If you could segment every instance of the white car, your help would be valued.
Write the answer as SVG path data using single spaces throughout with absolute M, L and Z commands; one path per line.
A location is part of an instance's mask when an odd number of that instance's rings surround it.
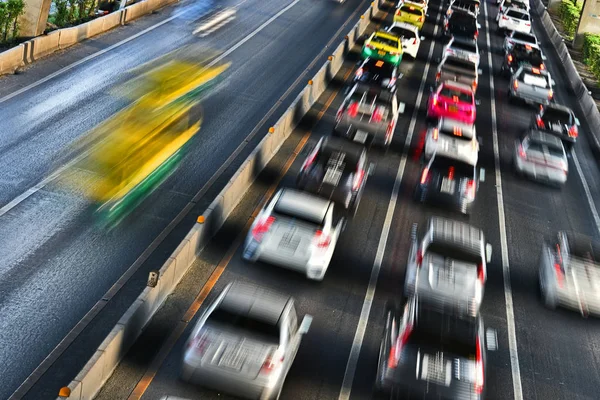
M 462 37 L 452 37 L 450 41 L 444 48 L 443 53 L 443 57 L 448 55 L 469 60 L 479 66 L 480 58 L 478 46 L 476 40 Z
M 502 14 L 498 14 L 498 31 L 514 31 L 527 33 L 531 33 L 531 20 L 530 15 L 526 12 L 522 10 L 514 8 L 507 8 Z
M 568 162 L 567 155 L 562 142 L 559 138 L 551 134 L 536 130 L 531 130 L 521 139 L 516 142 L 515 168 L 518 174 L 528 177 L 534 180 L 544 182 L 552 185 L 561 186 L 566 183 L 568 175 Z
M 399 1 L 396 7 L 396 8 L 400 8 L 404 5 L 414 6 L 423 9 L 423 10 L 426 15 L 428 8 L 428 0 L 403 0 Z
M 428 129 L 425 140 L 424 157 L 429 160 L 434 153 L 463 161 L 475 166 L 478 160 L 479 144 L 476 135 L 476 129 L 474 125 L 470 125 L 459 121 L 447 118 L 440 118 L 437 125 Z
M 520 44 L 529 45 L 533 47 L 539 48 L 539 43 L 535 34 L 531 33 L 520 32 L 512 31 L 505 39 L 504 43 L 503 48 L 506 52 L 510 51 L 515 44 Z
M 499 14 L 505 11 L 506 9 L 511 8 L 515 8 L 523 10 L 529 13 L 530 7 L 527 0 L 505 0 L 501 1 L 498 1 L 499 7 Z
M 345 224 L 345 218 L 334 215 L 334 202 L 308 193 L 286 188 L 278 191 L 272 199 L 257 216 L 248 233 L 244 247 L 243 258 L 252 262 L 261 261 L 298 271 L 306 274 L 307 278 L 322 281 L 332 258 L 338 239 Z
M 403 53 L 409 55 L 413 58 L 416 58 L 421 42 L 425 38 L 419 36 L 418 28 L 414 25 L 402 22 L 394 22 L 391 26 L 386 28 L 386 31 L 396 36 L 401 38 L 402 45 L 403 49 Z

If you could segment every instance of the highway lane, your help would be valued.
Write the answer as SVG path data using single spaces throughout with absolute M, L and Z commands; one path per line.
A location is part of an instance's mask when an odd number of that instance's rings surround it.
M 225 60 L 234 63 L 227 73 L 227 87 L 207 100 L 205 105 L 206 119 L 198 140 L 176 175 L 169 180 L 122 226 L 109 233 L 96 230 L 89 218 L 87 201 L 52 184 L 37 192 L 4 215 L 0 232 L 0 244 L 5 256 L 0 263 L 0 278 L 4 283 L 0 292 L 0 320 L 4 328 L 0 342 L 0 362 L 3 381 L 0 398 L 8 397 L 65 335 L 102 296 L 191 199 L 257 124 L 257 134 L 213 188 L 215 194 L 252 148 L 304 84 L 298 77 L 306 70 L 306 78 L 328 56 L 326 51 L 315 61 L 322 48 L 333 38 L 340 27 L 359 7 L 366 8 L 366 1 L 350 1 L 341 9 L 330 3 L 317 5 L 299 1 L 276 19 L 272 19 L 290 3 L 249 1 L 240 8 L 236 21 L 204 39 L 207 47 L 225 50 L 240 44 Z M 118 109 L 123 104 L 104 93 L 108 88 L 121 82 L 127 69 L 189 41 L 190 32 L 182 32 L 167 24 L 141 37 L 3 103 L 1 124 L 6 124 L 0 164 L 6 168 L 2 204 L 42 176 L 60 151 L 69 141 Z M 111 312 L 111 316 L 95 333 L 95 340 L 88 340 L 75 351 L 77 362 L 70 358 L 62 373 L 68 370 L 76 371 L 142 288 L 150 266 L 144 266 L 130 283 L 133 287 Z M 166 257 L 193 222 L 191 217 L 179 229 L 159 257 Z M 270 20 L 269 24 L 250 38 L 251 33 Z M 275 105 L 271 116 L 261 121 L 270 108 Z M 285 93 L 297 81 L 298 85 Z

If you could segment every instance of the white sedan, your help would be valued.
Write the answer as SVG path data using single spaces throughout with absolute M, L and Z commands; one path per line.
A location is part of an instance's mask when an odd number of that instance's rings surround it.
M 413 58 L 416 58 L 421 42 L 424 38 L 419 36 L 419 32 L 417 27 L 411 24 L 406 23 L 402 22 L 394 22 L 390 27 L 386 28 L 387 32 L 401 38 L 402 45 L 403 49 L 403 53 L 409 55 Z
M 257 216 L 248 233 L 244 247 L 243 258 L 251 262 L 262 261 L 304 273 L 309 279 L 322 280 L 328 268 L 339 237 L 345 225 L 344 217 L 338 217 L 334 222 L 334 202 L 308 193 L 286 188 L 278 191 L 272 199 Z
M 526 12 L 520 9 L 514 8 L 507 8 L 502 14 L 498 13 L 498 31 L 514 31 L 527 33 L 531 33 L 531 20 L 530 15 Z
M 447 118 L 441 118 L 436 126 L 428 129 L 425 140 L 424 157 L 429 160 L 434 153 L 439 154 L 466 162 L 472 165 L 476 165 L 478 160 L 479 144 L 477 139 L 475 126 Z

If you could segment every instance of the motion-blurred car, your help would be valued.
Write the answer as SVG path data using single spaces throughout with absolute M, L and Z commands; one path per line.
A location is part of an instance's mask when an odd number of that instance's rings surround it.
M 460 37 L 452 37 L 448 43 L 444 48 L 442 54 L 445 56 L 452 56 L 468 60 L 472 62 L 477 66 L 479 66 L 480 60 L 478 45 L 476 40 L 458 36 Z
M 440 306 L 420 297 L 413 297 L 408 300 L 401 315 L 394 306 L 386 309 L 384 334 L 381 342 L 376 379 L 376 389 L 389 395 L 393 393 L 402 393 L 403 398 L 419 399 L 478 400 L 485 398 L 485 383 L 487 360 L 487 343 L 482 316 L 473 317 L 448 310 L 447 306 Z
M 446 12 L 447 15 L 450 15 L 451 12 L 456 11 L 470 13 L 477 17 L 480 12 L 480 2 L 477 0 L 451 0 L 447 11 Z
M 529 13 L 529 9 L 530 9 L 529 5 L 526 1 L 518 0 L 500 0 L 502 1 L 498 1 L 499 6 L 498 11 L 498 15 L 497 13 L 496 20 L 498 21 L 500 15 L 506 10 L 510 8 L 513 8 L 525 11 L 525 12 Z
M 248 233 L 245 243 L 243 255 L 244 259 L 252 262 L 261 261 L 300 272 L 306 274 L 308 279 L 317 280 L 323 280 L 332 257 L 339 237 L 345 225 L 345 218 L 335 214 L 333 202 L 308 193 L 286 188 L 280 189 L 257 216 Z
M 559 232 L 557 240 L 551 243 L 544 243 L 542 249 L 539 268 L 539 280 L 540 290 L 543 302 L 548 308 L 553 309 L 559 306 L 579 311 L 584 318 L 590 315 L 600 317 L 600 272 L 600 243 L 591 237 L 571 232 Z
M 428 129 L 426 136 L 424 151 L 424 156 L 428 161 L 434 153 L 465 161 L 473 165 L 477 164 L 479 148 L 479 144 L 476 135 L 475 125 L 465 123 L 448 118 L 441 118 L 436 126 Z
M 436 91 L 431 93 L 428 103 L 427 117 L 431 119 L 444 118 L 454 119 L 469 124 L 474 124 L 476 117 L 476 104 L 474 94 L 471 87 L 457 82 L 447 81 L 439 85 Z
M 398 117 L 399 110 L 397 97 L 393 94 L 386 91 L 361 84 L 356 84 L 348 93 L 338 111 L 336 117 L 336 124 L 332 133 L 336 136 L 341 136 L 362 144 L 377 144 L 387 148 L 391 143 Z
M 473 317 L 477 316 L 483 298 L 487 274 L 486 264 L 491 261 L 491 245 L 486 244 L 483 232 L 479 229 L 465 223 L 439 217 L 431 217 L 425 231 L 419 242 L 417 235 L 417 225 L 413 226 L 411 247 L 406 269 L 404 293 L 407 297 L 416 296 L 438 306 L 444 306 L 449 307 L 451 312 L 469 315 Z
M 386 29 L 387 32 L 400 38 L 402 43 L 403 53 L 409 55 L 413 58 L 416 58 L 420 45 L 422 39 L 425 39 L 419 36 L 419 32 L 418 28 L 414 25 L 402 22 L 396 22 Z
M 528 45 L 534 47 L 538 47 L 539 49 L 539 44 L 536 36 L 532 33 L 526 33 L 522 32 L 512 31 L 505 39 L 503 47 L 505 52 L 509 52 L 516 43 L 524 45 Z
M 498 15 L 498 29 L 500 32 L 515 31 L 529 33 L 531 32 L 531 20 L 528 12 L 517 8 L 512 7 L 508 8 Z
M 562 141 L 555 136 L 538 130 L 531 130 L 524 135 L 521 139 L 517 140 L 516 147 L 516 153 L 514 157 L 515 163 L 515 168 L 518 174 L 523 175 L 535 180 L 545 182 L 556 185 L 562 185 L 567 181 L 568 173 L 568 159 Z
M 567 149 L 569 149 L 573 147 L 578 137 L 578 127 L 580 123 L 571 109 L 565 106 L 554 103 L 540 108 L 540 111 L 536 115 L 532 125 L 536 129 L 545 131 L 554 134 L 560 138 Z
M 456 56 L 446 55 L 439 64 L 436 75 L 436 83 L 438 84 L 443 82 L 452 81 L 470 86 L 472 91 L 476 92 L 478 86 L 479 70 L 475 62 Z
M 334 201 L 354 213 L 357 209 L 365 187 L 368 175 L 368 165 L 366 149 L 362 146 L 343 139 L 332 137 L 321 138 L 302 165 L 297 180 L 297 188 L 304 190 Z
M 403 22 L 414 25 L 421 31 L 425 21 L 426 15 L 425 11 L 421 8 L 411 5 L 401 5 L 397 10 L 394 15 L 393 20 L 395 22 Z
M 354 74 L 353 83 L 359 83 L 381 87 L 388 90 L 393 93 L 396 91 L 399 74 L 398 67 L 392 64 L 376 59 L 368 58 L 360 63 L 358 68 Z
M 384 61 L 394 65 L 399 65 L 402 59 L 403 53 L 401 40 L 397 37 L 384 31 L 376 31 L 364 43 L 362 51 L 362 58 L 370 58 Z
M 477 22 L 477 18 L 475 14 L 467 12 L 448 10 L 452 12 L 446 14 L 444 17 L 444 30 L 443 32 L 446 37 L 463 37 L 471 39 L 477 39 L 479 35 L 480 24 Z
M 510 50 L 506 52 L 504 61 L 501 67 L 503 73 L 508 76 L 512 76 L 521 65 L 529 65 L 535 68 L 542 70 L 546 69 L 544 62 L 545 58 L 541 51 L 538 47 L 532 46 L 527 44 L 515 43 Z
M 412 6 L 423 9 L 425 13 L 427 13 L 428 7 L 428 0 L 400 0 L 395 8 L 399 8 L 403 5 L 407 5 Z
M 274 400 L 279 399 L 286 377 L 298 351 L 303 335 L 307 333 L 312 320 L 312 316 L 306 315 L 299 327 L 293 297 L 251 284 L 237 281 L 228 284 L 218 297 L 201 316 L 185 346 L 182 371 L 182 380 L 209 387 L 245 398 Z
M 456 210 L 464 214 L 469 214 L 472 207 L 475 201 L 479 183 L 478 173 L 475 166 L 466 161 L 462 160 L 460 156 L 456 154 L 451 156 L 443 154 L 438 154 L 434 153 L 421 172 L 420 180 L 417 185 L 415 192 L 415 197 L 417 201 L 443 206 Z
M 547 70 L 543 70 L 527 65 L 522 65 L 514 74 L 511 79 L 508 92 L 508 97 L 511 102 L 518 99 L 529 104 L 540 105 L 549 105 L 553 100 L 553 89 L 554 82 Z

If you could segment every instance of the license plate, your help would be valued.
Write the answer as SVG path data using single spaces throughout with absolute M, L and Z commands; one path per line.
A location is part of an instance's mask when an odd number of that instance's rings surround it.
M 354 140 L 355 141 L 364 144 L 366 141 L 368 137 L 368 133 L 363 131 L 358 130 L 355 135 Z
M 441 192 L 451 194 L 453 194 L 455 190 L 455 186 L 456 182 L 447 178 L 443 178 L 441 186 Z
M 300 238 L 297 236 L 292 232 L 290 233 L 285 233 L 279 243 L 279 247 L 284 249 L 287 250 L 294 251 L 297 249 L 300 242 Z
M 234 349 L 236 348 L 230 349 L 228 348 L 225 353 L 221 358 L 219 362 L 219 366 L 235 370 L 240 370 L 247 356 L 247 352 L 241 349 Z
M 450 112 L 458 112 L 458 107 L 454 106 L 450 106 L 449 109 Z
M 444 150 L 448 152 L 458 152 L 458 148 L 457 144 L 453 141 L 451 142 L 447 141 L 445 142 L 444 143 Z
M 423 356 L 420 379 L 426 381 L 449 387 L 451 382 L 451 375 L 452 365 L 450 360 L 445 360 L 442 354 L 439 353 L 435 355 L 426 354 Z
M 386 52 L 384 51 L 378 51 L 378 55 L 383 56 L 387 55 L 386 54 Z
M 555 132 L 560 133 L 562 132 L 562 128 L 560 124 L 553 124 L 552 126 L 552 130 Z

